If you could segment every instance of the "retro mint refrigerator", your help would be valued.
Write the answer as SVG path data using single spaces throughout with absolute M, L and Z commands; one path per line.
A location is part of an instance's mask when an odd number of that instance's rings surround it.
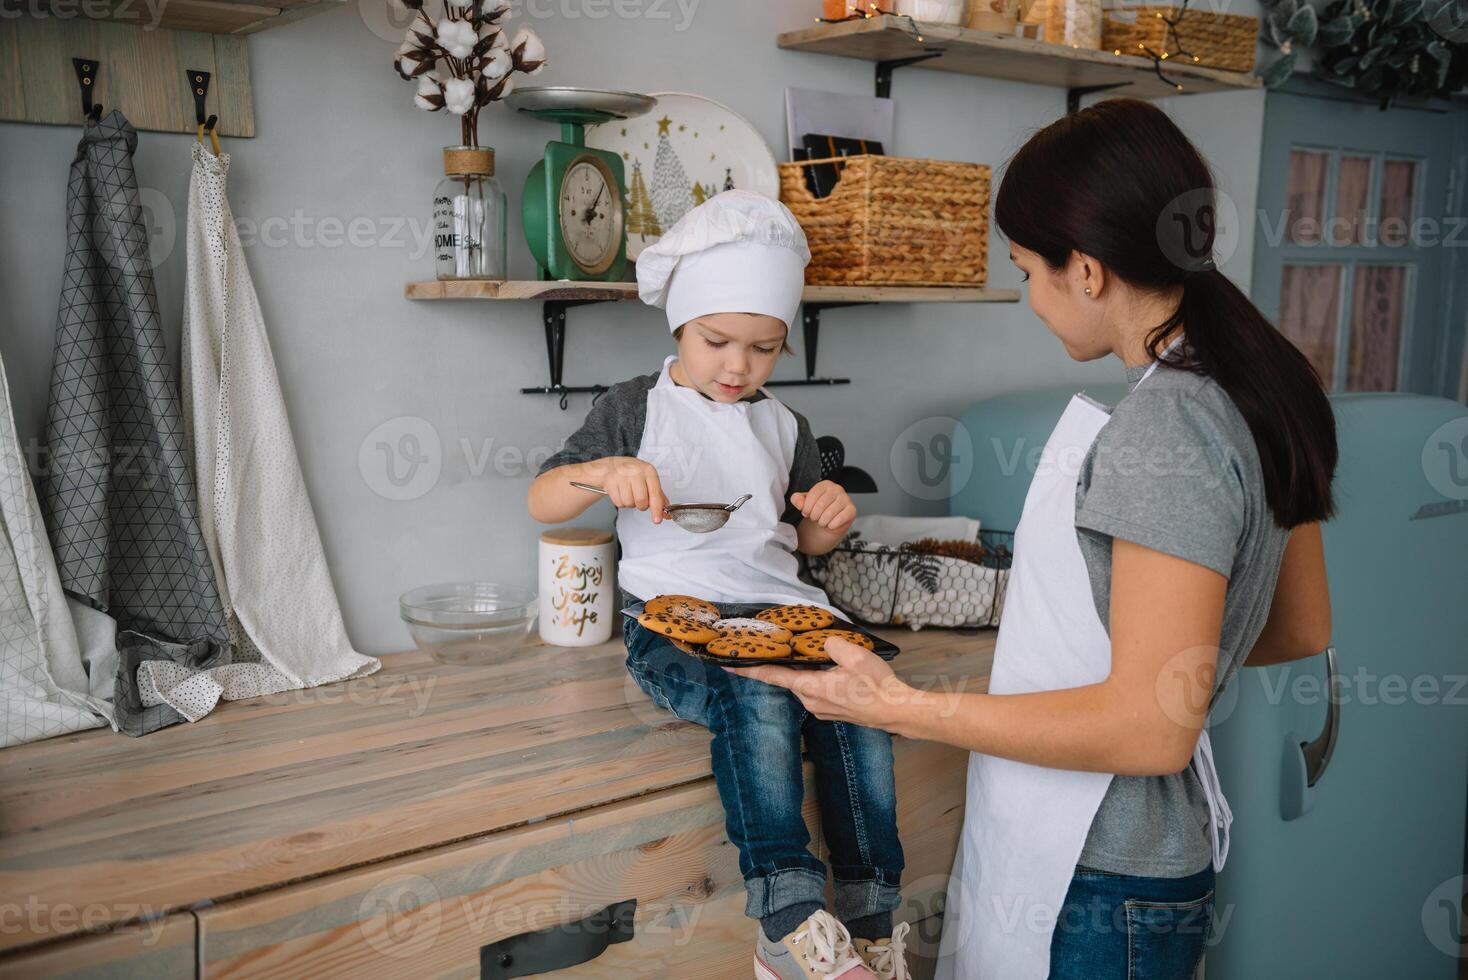
M 1206 980 L 1411 977 L 1415 980 L 1450 980 L 1458 975 L 1453 951 L 1463 938 L 1465 811 L 1468 805 L 1468 521 L 1468 408 L 1450 401 L 1406 394 L 1334 396 L 1342 460 L 1337 483 L 1338 516 L 1323 531 L 1333 604 L 1337 714 L 1331 735 L 1325 655 L 1274 668 L 1244 670 L 1216 707 L 1212 736 L 1223 785 L 1235 815 L 1231 853 L 1217 887 L 1216 940 L 1205 959 Z M 1035 456 L 1073 392 L 1051 388 L 976 403 L 961 419 L 972 455 L 972 476 L 956 458 L 950 510 L 978 518 L 989 529 L 1012 529 L 1017 521 Z M 1125 392 L 1121 386 L 1102 386 L 1088 392 L 1111 405 Z

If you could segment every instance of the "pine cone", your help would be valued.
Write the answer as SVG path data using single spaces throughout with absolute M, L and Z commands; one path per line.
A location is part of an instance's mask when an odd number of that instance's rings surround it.
M 978 542 L 959 540 L 941 541 L 930 537 L 902 545 L 902 551 L 947 557 L 981 564 L 988 556 L 988 550 Z

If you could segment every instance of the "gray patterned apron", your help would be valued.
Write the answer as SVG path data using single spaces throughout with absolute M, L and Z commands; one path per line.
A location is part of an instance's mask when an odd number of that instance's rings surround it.
M 132 159 L 138 138 L 132 125 L 116 110 L 85 130 L 72 165 L 68 190 L 68 248 L 60 300 L 46 436 L 48 456 L 40 497 L 61 580 L 68 594 L 112 615 L 118 623 L 117 723 L 129 735 L 140 735 L 183 720 L 167 705 L 144 707 L 137 692 L 136 669 L 144 660 L 170 660 L 191 668 L 207 668 L 231 662 L 227 622 L 197 518 L 195 481 L 189 467 L 177 380 L 162 336 L 147 237 Z

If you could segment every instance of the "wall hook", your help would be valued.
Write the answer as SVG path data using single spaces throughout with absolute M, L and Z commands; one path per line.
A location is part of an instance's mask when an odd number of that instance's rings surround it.
M 210 83 L 211 73 L 200 70 L 189 69 L 184 72 L 194 100 L 195 117 L 197 128 L 196 139 L 203 144 L 205 133 L 209 135 L 215 157 L 220 155 L 220 147 L 216 130 L 218 116 L 213 114 L 206 116 L 206 101 Z
M 186 69 L 185 72 L 189 87 L 194 99 L 196 125 L 206 125 L 206 111 L 205 104 L 211 77 L 209 72 L 198 70 Z
M 85 122 L 95 124 L 99 122 L 103 109 L 102 104 L 93 102 L 94 86 L 99 66 L 99 61 L 79 58 L 72 58 L 81 96 L 83 113 Z

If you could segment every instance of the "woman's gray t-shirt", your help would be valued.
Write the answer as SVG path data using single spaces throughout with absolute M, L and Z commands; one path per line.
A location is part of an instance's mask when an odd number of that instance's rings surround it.
M 1212 380 L 1161 365 L 1142 385 L 1136 386 L 1146 368 L 1127 370 L 1134 389 L 1115 407 L 1084 461 L 1076 491 L 1076 525 L 1098 615 L 1109 633 L 1112 540 L 1118 538 L 1210 568 L 1228 578 L 1213 700 L 1230 683 L 1255 643 L 1267 620 L 1288 532 L 1276 525 L 1267 503 L 1257 450 L 1250 430 L 1228 395 Z M 1203 871 L 1212 861 L 1207 800 L 1191 764 L 1180 773 L 1155 777 L 1115 776 L 1095 817 L 1079 863 L 1113 873 L 1154 877 L 1181 877 Z M 1157 596 L 1158 614 L 1166 613 L 1166 596 Z

